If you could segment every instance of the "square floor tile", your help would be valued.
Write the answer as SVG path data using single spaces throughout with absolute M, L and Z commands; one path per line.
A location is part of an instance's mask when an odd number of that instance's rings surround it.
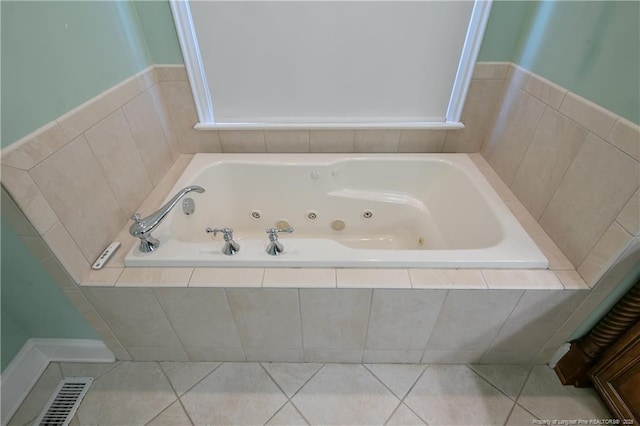
M 224 363 L 180 398 L 190 417 L 196 424 L 264 424 L 287 402 L 287 398 L 279 389 L 258 363 Z
M 410 408 L 429 424 L 436 425 L 448 424 L 465 425 L 503 425 L 507 419 L 514 402 L 505 396 L 466 366 L 460 365 L 431 365 L 426 370 L 404 401 Z
M 107 424 L 114 425 L 137 424 L 145 424 L 161 412 L 177 399 L 175 394 L 158 363 L 154 362 L 123 362 L 93 382 L 89 391 L 84 398 L 78 409 L 78 419 L 81 424 Z
M 294 404 L 311 424 L 383 424 L 399 404 L 399 400 L 388 390 L 367 370 L 361 365 L 335 364 L 327 364 L 291 399 Z

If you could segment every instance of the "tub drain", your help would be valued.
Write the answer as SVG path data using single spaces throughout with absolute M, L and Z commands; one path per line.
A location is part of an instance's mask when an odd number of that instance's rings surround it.
M 313 211 L 308 211 L 306 215 L 306 218 L 311 221 L 316 220 L 317 218 L 317 212 Z
M 261 212 L 257 210 L 253 210 L 251 213 L 252 218 L 255 219 L 260 219 L 261 217 Z
M 370 210 L 365 210 L 362 214 L 362 218 L 367 219 L 369 219 L 373 217 L 373 212 Z

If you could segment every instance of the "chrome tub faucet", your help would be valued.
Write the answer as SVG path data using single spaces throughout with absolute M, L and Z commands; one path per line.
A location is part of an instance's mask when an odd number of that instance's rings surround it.
M 281 232 L 292 233 L 294 230 L 290 227 L 284 229 L 270 228 L 266 230 L 269 238 L 269 242 L 266 249 L 267 254 L 274 256 L 280 255 L 284 250 L 282 243 L 278 241 L 278 233 Z
M 205 192 L 205 189 L 196 185 L 191 185 L 179 191 L 176 195 L 157 211 L 142 219 L 138 213 L 134 214 L 131 218 L 134 222 L 129 229 L 130 234 L 135 237 L 140 239 L 139 250 L 144 253 L 148 253 L 153 251 L 159 247 L 160 241 L 152 236 L 151 234 L 163 220 L 183 196 L 192 191 L 199 193 Z
M 239 244 L 233 240 L 233 229 L 229 228 L 211 228 L 210 227 L 206 228 L 206 233 L 213 233 L 215 237 L 219 231 L 220 232 L 223 233 L 223 237 L 225 242 L 222 253 L 226 255 L 233 255 L 239 252 L 240 248 Z

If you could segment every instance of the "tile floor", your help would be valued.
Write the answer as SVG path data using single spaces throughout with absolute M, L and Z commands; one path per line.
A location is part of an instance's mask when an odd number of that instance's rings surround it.
M 31 424 L 63 376 L 91 376 L 95 378 L 71 425 L 194 425 L 209 424 L 240 425 L 303 425 L 307 424 L 338 425 L 425 425 L 532 425 L 537 420 L 598 419 L 609 418 L 610 414 L 592 389 L 580 389 L 562 386 L 548 366 L 486 365 L 361 364 L 167 362 L 121 362 L 112 364 L 85 364 L 51 363 L 9 424 L 20 425 Z

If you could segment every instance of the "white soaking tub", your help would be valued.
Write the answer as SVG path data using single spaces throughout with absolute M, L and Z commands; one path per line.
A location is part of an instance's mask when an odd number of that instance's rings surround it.
M 547 260 L 468 156 L 462 154 L 196 154 L 167 197 L 167 200 L 187 185 L 201 185 L 206 192 L 186 194 L 195 201 L 195 213 L 186 216 L 180 202 L 152 234 L 162 243 L 153 253 L 140 253 L 137 243 L 125 258 L 125 266 L 226 267 L 336 267 L 547 268 Z M 280 256 L 269 256 L 265 250 L 268 243 L 267 228 L 276 227 L 285 220 L 295 231 L 290 234 L 279 234 L 285 250 Z M 222 253 L 223 237 L 205 233 L 207 227 L 232 228 L 241 251 L 231 257 Z M 153 212 L 141 211 L 143 217 Z

